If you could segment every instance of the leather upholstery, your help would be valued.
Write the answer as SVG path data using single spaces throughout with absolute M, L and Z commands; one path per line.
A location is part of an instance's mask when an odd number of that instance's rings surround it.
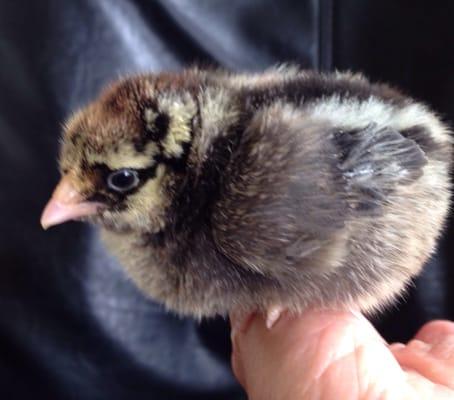
M 0 3 L 0 197 L 0 397 L 5 399 L 239 399 L 244 397 L 230 372 L 228 328 L 227 321 L 213 320 L 199 324 L 169 314 L 139 293 L 114 260 L 108 256 L 93 231 L 85 225 L 72 223 L 44 232 L 39 225 L 39 215 L 57 179 L 56 159 L 60 124 L 69 113 L 93 97 L 102 85 L 122 74 L 146 70 L 177 69 L 193 63 L 222 65 L 234 69 L 258 70 L 283 61 L 297 62 L 308 68 L 361 70 L 374 79 L 390 81 L 432 105 L 449 119 L 454 117 L 454 100 L 452 36 L 453 6 L 429 8 L 426 2 L 365 1 L 361 0 L 231 0 L 227 1 L 137 0 L 47 0 L 35 1 L 17 0 Z M 389 340 L 405 340 L 425 321 L 432 318 L 454 318 L 454 281 L 453 252 L 449 245 L 452 235 L 450 230 L 436 255 L 401 304 L 375 321 Z

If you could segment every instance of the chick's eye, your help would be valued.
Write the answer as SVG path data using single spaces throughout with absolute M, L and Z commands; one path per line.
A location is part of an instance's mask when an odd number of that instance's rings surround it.
M 107 184 L 109 188 L 115 191 L 120 192 L 125 192 L 130 190 L 136 187 L 139 183 L 139 179 L 138 172 L 132 169 L 123 169 L 112 172 L 108 175 L 107 180 Z

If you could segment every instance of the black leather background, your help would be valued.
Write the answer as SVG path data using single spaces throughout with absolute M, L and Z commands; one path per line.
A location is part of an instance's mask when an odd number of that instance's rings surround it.
M 201 325 L 166 313 L 157 305 L 143 297 L 127 279 L 116 262 L 107 255 L 93 231 L 76 222 L 43 232 L 39 225 L 39 214 L 57 180 L 56 158 L 60 124 L 70 112 L 93 97 L 103 84 L 123 74 L 147 70 L 178 69 L 191 63 L 218 64 L 234 69 L 258 70 L 279 62 L 292 61 L 309 68 L 361 70 L 374 79 L 390 81 L 433 106 L 448 120 L 454 120 L 453 28 L 454 6 L 430 7 L 426 1 L 306 0 L 149 0 L 19 0 L 0 1 L 0 399 L 241 399 L 243 394 L 230 373 L 229 358 L 228 324 L 223 320 L 208 321 Z M 434 318 L 454 318 L 454 269 L 451 231 L 448 230 L 437 254 L 401 304 L 377 318 L 377 325 L 389 340 L 405 340 L 426 320 Z

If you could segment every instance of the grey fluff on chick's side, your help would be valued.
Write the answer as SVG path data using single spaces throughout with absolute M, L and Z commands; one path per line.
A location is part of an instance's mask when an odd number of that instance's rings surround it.
M 86 220 L 99 225 L 106 246 L 118 258 L 132 279 L 145 293 L 177 313 L 199 317 L 227 314 L 232 309 L 265 311 L 277 306 L 297 313 L 311 306 L 333 306 L 370 312 L 391 302 L 420 270 L 434 250 L 448 211 L 450 192 L 449 174 L 452 146 L 449 130 L 430 109 L 386 85 L 371 83 L 363 76 L 349 73 L 324 74 L 282 66 L 259 74 L 237 74 L 219 70 L 188 69 L 178 73 L 145 74 L 120 80 L 104 90 L 98 99 L 73 115 L 65 126 L 60 156 L 61 181 L 44 212 L 41 223 L 46 227 L 72 219 Z

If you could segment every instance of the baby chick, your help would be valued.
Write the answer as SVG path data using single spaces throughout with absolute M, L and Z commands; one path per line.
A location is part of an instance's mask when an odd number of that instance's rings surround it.
M 108 87 L 97 100 L 75 114 L 66 125 L 60 155 L 61 180 L 44 211 L 41 223 L 46 228 L 75 218 L 97 223 L 108 248 L 118 257 L 131 277 L 144 292 L 177 312 L 198 317 L 225 314 L 234 309 L 267 311 L 282 307 L 297 313 L 310 306 L 333 306 L 370 311 L 390 302 L 420 270 L 432 253 L 447 214 L 450 188 L 449 175 L 452 143 L 448 129 L 429 109 L 385 85 L 372 84 L 362 76 L 347 73 L 321 74 L 291 67 L 271 69 L 261 74 L 234 74 L 217 70 L 188 69 L 180 73 L 149 74 L 124 79 Z

